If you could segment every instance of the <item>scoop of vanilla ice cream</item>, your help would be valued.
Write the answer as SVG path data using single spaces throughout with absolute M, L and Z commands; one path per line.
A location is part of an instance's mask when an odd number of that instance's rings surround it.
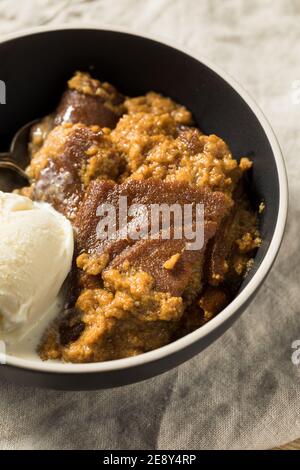
M 14 194 L 0 192 L 0 337 L 9 341 L 19 339 L 28 333 L 47 313 L 56 300 L 60 290 L 71 268 L 74 247 L 73 230 L 69 221 L 47 204 L 34 202 L 28 198 Z

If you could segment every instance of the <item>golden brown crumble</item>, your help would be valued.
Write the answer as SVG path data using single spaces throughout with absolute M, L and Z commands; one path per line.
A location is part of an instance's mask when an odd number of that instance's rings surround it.
M 129 115 L 138 113 L 160 115 L 165 114 L 169 114 L 173 118 L 177 125 L 192 125 L 193 123 L 192 114 L 183 106 L 176 103 L 172 100 L 157 93 L 153 92 L 149 92 L 144 96 L 133 98 L 128 98 L 124 103 L 126 110 Z
M 155 280 L 145 272 L 121 271 L 113 269 L 108 271 L 103 275 L 104 289 L 88 289 L 83 291 L 76 302 L 76 308 L 82 313 L 81 320 L 85 326 L 83 332 L 78 339 L 62 346 L 54 327 L 50 330 L 40 349 L 40 353 L 43 358 L 61 358 L 66 361 L 77 362 L 87 362 L 121 358 L 135 355 L 162 345 L 170 341 L 171 335 L 183 313 L 183 303 L 181 297 L 173 297 L 166 293 L 157 292 L 153 289 Z
M 130 171 L 130 178 L 141 179 L 156 178 L 167 181 L 181 181 L 200 186 L 208 186 L 215 190 L 220 190 L 230 194 L 235 188 L 243 173 L 251 167 L 250 159 L 242 158 L 239 163 L 234 159 L 228 147 L 223 140 L 214 135 L 207 136 L 202 134 L 197 128 L 178 128 L 177 124 L 172 115 L 167 113 L 158 115 L 138 112 L 131 115 L 124 115 L 120 120 L 111 135 L 114 143 L 127 160 Z
M 83 253 L 77 257 L 76 264 L 78 268 L 84 271 L 88 274 L 92 276 L 100 275 L 107 265 L 109 261 L 109 255 L 106 253 L 104 253 L 99 256 L 91 256 L 87 253 Z

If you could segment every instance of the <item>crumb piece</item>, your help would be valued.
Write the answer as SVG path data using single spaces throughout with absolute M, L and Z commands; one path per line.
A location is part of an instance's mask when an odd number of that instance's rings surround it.
M 242 171 L 246 171 L 250 169 L 252 167 L 252 163 L 248 158 L 244 157 L 240 159 L 240 161 L 239 166 Z
M 177 253 L 172 256 L 165 262 L 163 266 L 165 269 L 170 270 L 174 269 L 174 268 L 181 256 L 181 254 L 179 253 Z
M 258 209 L 259 214 L 262 214 L 264 212 L 265 208 L 266 207 L 264 202 L 262 201 L 259 205 L 259 211 Z
M 238 245 L 239 251 L 241 253 L 246 253 L 251 251 L 259 247 L 260 246 L 262 241 L 260 237 L 256 236 L 249 232 L 246 232 L 241 238 L 236 240 L 236 244 Z
M 233 264 L 235 272 L 240 276 L 244 273 L 247 266 L 247 263 L 244 256 L 235 256 L 235 258 Z
M 83 253 L 77 257 L 76 264 L 79 269 L 81 269 L 90 275 L 99 275 L 104 270 L 107 265 L 109 261 L 109 256 L 106 252 L 97 257 L 93 257 L 86 253 Z

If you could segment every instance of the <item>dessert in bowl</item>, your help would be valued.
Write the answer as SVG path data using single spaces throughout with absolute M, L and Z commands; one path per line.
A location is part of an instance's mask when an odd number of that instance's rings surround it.
M 18 41 L 23 41 L 23 47 L 54 47 L 62 34 L 71 48 L 71 37 L 77 38 L 76 53 L 62 67 L 62 57 L 47 66 L 57 83 L 56 98 L 52 93 L 42 111 L 28 113 L 28 120 L 42 117 L 32 130 L 29 143 L 30 159 L 27 171 L 31 185 L 15 190 L 14 196 L 54 212 L 73 228 L 75 244 L 72 264 L 64 286 L 63 302 L 56 314 L 40 312 L 47 321 L 36 346 L 39 357 L 24 362 L 24 350 L 9 346 L 8 365 L 4 369 L 18 373 L 11 366 L 22 366 L 23 375 L 38 370 L 39 383 L 65 387 L 112 386 L 148 377 L 178 364 L 206 346 L 234 320 L 260 284 L 271 263 L 265 264 L 277 228 L 276 249 L 270 256 L 274 259 L 282 234 L 286 210 L 285 175 L 279 150 L 271 145 L 264 128 L 240 95 L 212 70 L 184 53 L 148 39 L 111 31 L 66 29 L 38 33 L 14 40 L 14 51 L 18 56 Z M 181 208 L 203 206 L 201 245 L 189 250 L 188 227 L 195 236 L 196 213 L 189 220 L 181 219 L 180 228 L 170 216 L 168 238 L 160 225 L 153 235 L 148 217 L 157 205 Z M 120 216 L 120 198 L 125 198 L 130 207 L 143 207 L 144 212 L 135 214 L 123 225 L 116 225 L 113 237 L 104 237 L 99 208 L 109 205 Z M 92 38 L 104 41 L 111 52 L 92 59 L 89 44 Z M 145 60 L 146 71 L 136 66 L 134 59 L 153 49 Z M 169 84 L 154 55 L 155 50 L 161 54 L 160 60 L 168 75 Z M 49 265 L 47 277 L 58 279 L 53 258 L 53 266 Z M 132 53 L 125 64 L 122 49 Z M 269 168 L 269 181 L 263 182 L 265 168 Z M 130 80 L 128 69 L 141 75 Z M 67 87 L 63 83 L 66 72 L 70 76 Z M 183 77 L 181 67 L 190 72 Z M 76 68 L 82 70 L 70 77 Z M 179 227 L 182 237 L 176 236 Z M 117 49 L 120 63 L 115 57 Z

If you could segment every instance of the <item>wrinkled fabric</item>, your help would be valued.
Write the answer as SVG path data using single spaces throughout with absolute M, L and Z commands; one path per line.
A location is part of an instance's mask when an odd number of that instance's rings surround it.
M 66 22 L 93 22 L 137 29 L 144 33 L 159 34 L 177 42 L 210 59 L 236 78 L 258 102 L 273 126 L 282 147 L 288 170 L 290 187 L 290 210 L 285 239 L 279 256 L 269 277 L 249 308 L 227 333 L 202 353 L 173 371 L 142 383 L 111 390 L 87 392 L 61 392 L 32 389 L 2 382 L 0 389 L 0 448 L 7 449 L 264 449 L 282 444 L 300 437 L 300 367 L 292 363 L 292 342 L 300 338 L 300 292 L 299 288 L 300 260 L 298 235 L 300 231 L 300 105 L 293 101 L 293 87 L 300 78 L 300 3 L 296 1 L 243 0 L 113 0 L 23 0 L 19 2 L 0 0 L 0 35 L 37 25 L 56 25 Z

